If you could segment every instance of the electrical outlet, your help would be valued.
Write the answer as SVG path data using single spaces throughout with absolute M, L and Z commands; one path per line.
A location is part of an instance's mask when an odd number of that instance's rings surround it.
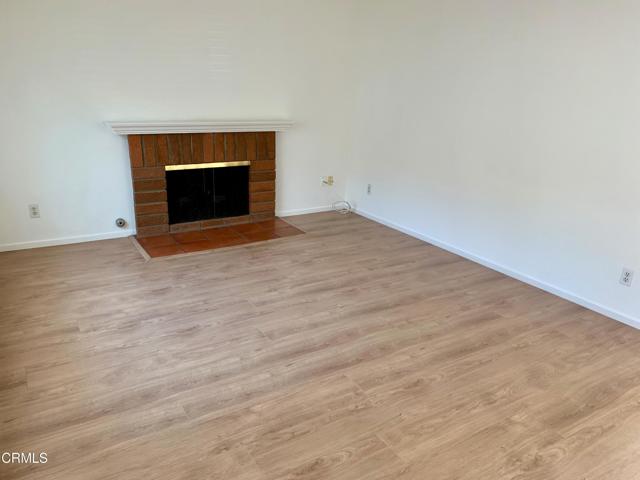
M 371 195 L 372 191 L 372 186 L 373 185 L 369 184 L 367 186 L 367 195 Z
M 40 212 L 39 205 L 37 204 L 31 204 L 28 206 L 30 218 L 40 218 Z
M 634 275 L 634 271 L 630 270 L 631 269 L 624 268 L 621 275 L 620 279 L 620 283 L 625 286 L 630 287 L 632 286 Z

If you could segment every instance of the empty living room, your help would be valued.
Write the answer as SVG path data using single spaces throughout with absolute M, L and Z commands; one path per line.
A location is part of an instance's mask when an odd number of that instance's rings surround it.
M 640 480 L 640 0 L 0 0 L 0 480 Z

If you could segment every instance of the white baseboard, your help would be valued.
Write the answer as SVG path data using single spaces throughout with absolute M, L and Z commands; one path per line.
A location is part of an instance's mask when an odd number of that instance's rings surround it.
M 398 224 L 394 222 L 359 209 L 356 213 L 366 218 L 394 229 L 443 249 L 511 277 L 598 313 L 640 330 L 640 320 L 570 292 L 523 273 L 515 270 L 442 241 Z
M 276 214 L 277 216 L 284 217 L 298 215 L 323 212 L 332 211 L 333 209 L 331 205 L 326 205 L 328 206 L 324 206 L 309 208 L 302 209 L 284 210 L 279 210 Z
M 61 245 L 78 243 L 126 237 L 136 234 L 134 229 L 127 229 L 125 230 L 121 230 L 96 234 L 75 236 L 24 242 L 5 244 L 0 245 L 0 252 L 12 251 L 19 250 Z

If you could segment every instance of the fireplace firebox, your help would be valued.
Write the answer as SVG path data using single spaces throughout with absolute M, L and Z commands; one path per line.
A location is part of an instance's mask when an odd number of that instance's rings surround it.
M 166 176 L 169 225 L 202 220 L 218 219 L 249 215 L 249 162 L 228 162 L 230 163 L 165 166 Z

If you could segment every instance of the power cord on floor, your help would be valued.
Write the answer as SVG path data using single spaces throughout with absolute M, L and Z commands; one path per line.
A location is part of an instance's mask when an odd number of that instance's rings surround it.
M 342 201 L 337 201 L 332 204 L 332 209 L 341 214 L 346 215 L 352 212 L 353 211 L 353 207 L 352 206 L 349 202 L 341 200 Z

